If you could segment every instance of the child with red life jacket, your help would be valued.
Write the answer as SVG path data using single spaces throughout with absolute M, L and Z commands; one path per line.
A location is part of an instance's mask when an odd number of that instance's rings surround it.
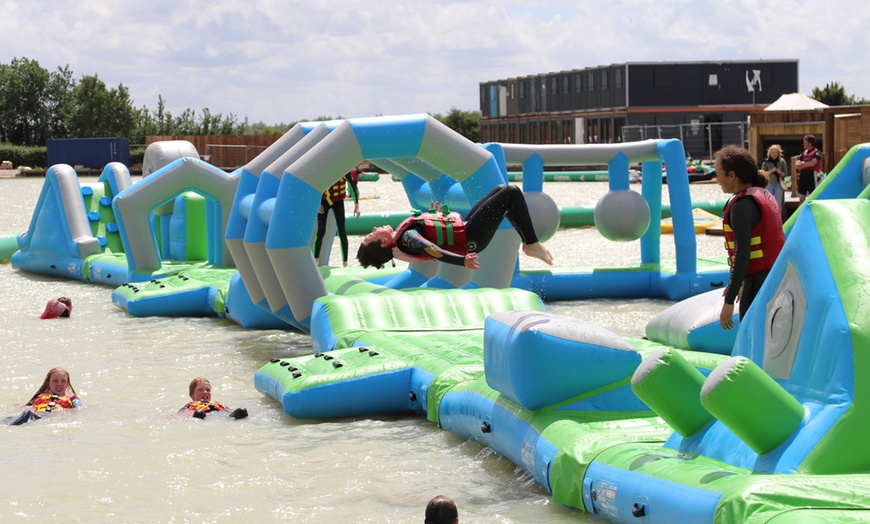
M 326 226 L 329 210 L 333 211 L 340 241 L 343 266 L 347 268 L 348 256 L 348 239 L 346 231 L 346 223 L 344 203 L 349 191 L 354 202 L 354 216 L 358 218 L 360 214 L 358 181 L 361 171 L 356 167 L 340 179 L 322 195 L 321 202 L 317 217 L 317 230 L 314 245 L 314 258 L 319 260 L 321 248 L 326 232 Z
M 373 266 L 380 268 L 394 258 L 409 262 L 422 262 L 434 260 L 462 266 L 474 270 L 478 269 L 477 253 L 485 249 L 495 234 L 503 219 L 507 218 L 523 240 L 523 253 L 552 265 L 552 255 L 538 240 L 523 193 L 516 185 L 501 185 L 496 187 L 469 210 L 464 222 L 459 214 L 445 208 L 415 215 L 403 221 L 395 231 L 389 225 L 374 228 L 372 232 L 364 237 L 357 254 L 357 258 L 363 267 Z
M 723 227 L 730 268 L 729 282 L 724 292 L 724 304 L 720 314 L 720 325 L 728 331 L 733 327 L 733 308 L 739 292 L 739 319 L 743 318 L 772 267 L 784 244 L 781 213 L 775 198 L 764 189 L 768 182 L 748 151 L 736 146 L 726 146 L 715 154 L 717 180 L 724 193 L 734 193 L 724 207 Z
M 38 390 L 27 403 L 28 408 L 17 417 L 12 417 L 4 421 L 3 425 L 20 425 L 32 420 L 36 420 L 47 414 L 80 407 L 82 404 L 75 391 L 70 381 L 69 373 L 61 367 L 55 367 L 48 372 L 42 384 Z
M 209 381 L 203 377 L 197 377 L 189 384 L 189 393 L 191 400 L 179 410 L 179 413 L 189 413 L 195 418 L 204 419 L 208 413 L 215 412 L 228 412 L 229 417 L 235 419 L 241 419 L 247 417 L 249 412 L 244 408 L 238 408 L 232 411 L 227 407 L 211 398 L 211 386 Z

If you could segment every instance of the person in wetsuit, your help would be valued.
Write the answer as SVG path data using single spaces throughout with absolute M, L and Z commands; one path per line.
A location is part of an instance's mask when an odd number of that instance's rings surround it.
M 395 231 L 389 225 L 374 228 L 372 232 L 365 236 L 356 255 L 362 267 L 374 266 L 380 268 L 394 258 L 409 262 L 438 261 L 461 266 L 474 270 L 478 269 L 477 253 L 485 249 L 495 234 L 502 220 L 507 218 L 523 240 L 523 253 L 552 265 L 553 257 L 537 238 L 523 192 L 515 185 L 501 185 L 496 187 L 472 207 L 463 222 L 458 213 L 426 213 L 405 219 Z
M 327 219 L 329 211 L 333 212 L 339 236 L 343 266 L 348 267 L 348 239 L 346 229 L 346 220 L 344 204 L 349 189 L 354 202 L 354 216 L 359 218 L 360 214 L 358 182 L 361 171 L 355 167 L 323 193 L 317 217 L 317 228 L 314 246 L 314 259 L 319 259 L 322 245 L 326 232 Z
M 739 293 L 739 319 L 742 320 L 767 276 L 784 244 L 781 212 L 774 197 L 764 189 L 768 182 L 763 173 L 758 170 L 756 162 L 748 151 L 736 146 L 726 146 L 715 154 L 717 181 L 724 192 L 732 194 L 725 206 L 723 221 L 726 248 L 730 269 L 729 282 L 724 292 L 724 304 L 720 313 L 720 326 L 729 331 L 733 326 L 733 309 Z

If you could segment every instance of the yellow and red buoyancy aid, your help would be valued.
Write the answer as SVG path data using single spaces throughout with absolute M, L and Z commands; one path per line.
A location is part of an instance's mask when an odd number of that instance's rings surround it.
M 763 188 L 757 187 L 750 187 L 734 195 L 727 203 L 724 210 L 723 228 L 729 265 L 733 265 L 735 254 L 734 232 L 730 225 L 730 214 L 734 202 L 746 196 L 754 198 L 762 212 L 762 219 L 751 229 L 750 261 L 746 274 L 751 275 L 770 269 L 781 251 L 784 243 L 781 215 L 777 204 L 773 196 Z
M 31 411 L 39 413 L 48 412 L 59 409 L 71 409 L 75 407 L 71 398 L 64 396 L 60 396 L 56 394 L 45 393 L 38 396 L 31 404 Z
M 323 195 L 324 199 L 331 205 L 335 202 L 343 200 L 348 197 L 347 190 L 347 181 L 345 177 L 341 177 L 338 181 L 333 184 Z M 355 182 L 358 182 L 359 178 L 360 170 L 356 168 L 349 171 Z
M 424 238 L 447 251 L 463 256 L 468 254 L 468 249 L 465 231 L 465 225 L 460 214 L 456 212 L 451 212 L 445 205 L 440 211 L 432 209 L 424 213 L 416 211 L 414 215 L 406 219 L 398 226 L 395 238 L 400 238 L 405 231 L 417 224 L 422 224 Z M 426 255 L 417 255 L 422 260 L 429 260 L 433 258 Z M 397 247 L 395 242 L 392 247 Z
M 229 411 L 229 408 L 216 401 L 207 402 L 203 401 L 197 401 L 193 402 L 190 402 L 183 407 L 180 411 L 201 411 L 205 412 L 222 411 Z
M 342 177 L 325 192 L 323 196 L 330 204 L 344 199 L 348 196 L 346 191 L 347 183 L 346 179 Z

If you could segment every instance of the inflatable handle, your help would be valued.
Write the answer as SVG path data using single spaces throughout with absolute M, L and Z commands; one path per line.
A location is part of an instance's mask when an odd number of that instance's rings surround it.
M 753 450 L 762 456 L 782 444 L 800 426 L 804 415 L 803 406 L 752 360 L 740 356 L 730 358 L 716 367 L 704 383 L 701 392 L 701 404 Z
M 701 405 L 700 394 L 705 378 L 701 373 L 690 364 L 676 351 L 669 349 L 659 349 L 647 357 L 636 370 L 631 380 L 631 388 L 634 393 L 683 437 L 689 438 L 713 421 L 713 416 Z

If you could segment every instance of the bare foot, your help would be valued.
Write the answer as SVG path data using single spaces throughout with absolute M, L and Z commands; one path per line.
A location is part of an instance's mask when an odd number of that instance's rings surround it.
M 528 256 L 541 260 L 551 266 L 553 262 L 553 257 L 543 244 L 539 242 L 532 244 L 523 244 L 523 252 Z
M 346 261 L 343 262 L 343 267 L 348 267 L 348 262 Z

